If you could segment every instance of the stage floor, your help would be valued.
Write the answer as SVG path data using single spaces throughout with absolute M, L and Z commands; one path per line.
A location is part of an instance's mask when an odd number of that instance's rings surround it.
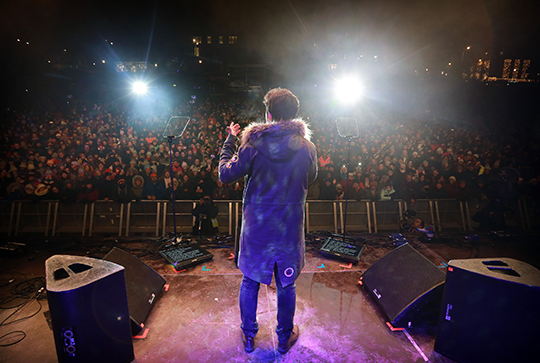
M 363 272 L 393 249 L 385 234 L 361 235 L 369 242 L 358 264 L 354 265 L 321 257 L 316 249 L 308 245 L 306 256 L 306 267 L 297 281 L 297 305 L 295 322 L 300 328 L 300 338 L 290 352 L 283 356 L 276 352 L 277 340 L 275 333 L 276 317 L 276 285 L 261 285 L 258 308 L 259 333 L 256 338 L 256 349 L 251 355 L 244 352 L 240 336 L 238 294 L 242 276 L 234 263 L 232 246 L 212 249 L 214 260 L 177 272 L 163 260 L 147 257 L 140 258 L 166 279 L 168 290 L 158 299 L 145 323 L 141 338 L 133 338 L 135 362 L 400 362 L 453 362 L 453 360 L 434 351 L 436 325 L 393 332 L 387 327 L 384 313 L 358 283 Z M 444 243 L 421 243 L 413 236 L 408 236 L 412 246 L 439 268 L 443 268 L 450 259 L 506 257 L 514 258 L 539 267 L 537 240 L 529 236 L 518 236 L 495 240 L 485 236 L 473 243 L 466 241 L 463 235 L 455 235 Z M 45 259 L 56 254 L 96 255 L 96 245 L 104 254 L 111 245 L 111 240 L 80 239 L 75 242 L 46 240 L 30 242 L 22 254 L 2 254 L 0 298 L 5 299 L 13 295 L 12 287 L 19 281 L 45 275 Z M 26 338 L 15 344 L 0 348 L 0 362 L 57 362 L 53 335 L 47 317 L 48 305 L 46 299 L 40 299 L 42 308 L 34 317 L 12 324 L 0 326 L 0 336 L 13 332 L 24 332 Z M 34 314 L 40 307 L 34 299 L 8 319 L 5 323 Z M 113 242 L 119 247 L 126 246 L 136 252 L 136 239 L 117 239 Z M 23 334 L 15 333 L 0 340 L 0 344 L 10 344 Z M 0 319 L 4 320 L 17 309 L 1 309 Z M 4 306 L 12 306 L 25 300 L 16 300 L 8 303 L 3 300 Z

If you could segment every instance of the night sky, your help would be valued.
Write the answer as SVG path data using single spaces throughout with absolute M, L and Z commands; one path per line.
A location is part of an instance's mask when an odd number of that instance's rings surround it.
M 231 0 L 175 1 L 168 0 L 130 1 L 91 0 L 82 2 L 63 0 L 20 0 L 5 3 L 0 17 L 2 40 L 12 47 L 18 38 L 23 42 L 30 42 L 26 55 L 45 58 L 52 57 L 64 48 L 87 54 L 99 54 L 106 39 L 114 42 L 121 56 L 144 58 L 150 44 L 150 56 L 167 55 L 178 49 L 194 35 L 238 35 L 243 45 L 264 57 L 275 58 L 297 51 L 305 44 L 315 42 L 333 46 L 365 49 L 368 54 L 380 54 L 396 62 L 417 59 L 427 63 L 441 61 L 452 55 L 459 54 L 466 45 L 489 52 L 507 52 L 522 58 L 538 56 L 539 48 L 535 39 L 540 39 L 538 20 L 540 13 L 540 0 L 513 1 L 509 0 L 423 0 L 401 1 L 280 0 L 266 1 Z

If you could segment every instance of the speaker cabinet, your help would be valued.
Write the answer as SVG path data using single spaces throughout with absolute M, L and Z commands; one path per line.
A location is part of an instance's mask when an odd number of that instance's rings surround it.
M 445 273 L 408 244 L 403 244 L 392 251 L 371 266 L 362 276 L 362 283 L 372 297 L 383 310 L 393 327 L 409 327 L 432 324 L 436 325 L 439 314 L 445 278 Z
M 138 258 L 123 250 L 115 247 L 104 257 L 104 260 L 113 262 L 124 267 L 125 269 L 128 302 L 131 321 L 132 334 L 135 335 L 142 330 L 142 326 L 160 295 L 161 296 L 165 282 L 164 278 Z
M 46 286 L 52 326 L 58 359 L 59 363 L 70 362 L 82 363 L 107 362 L 115 363 L 132 361 L 134 357 L 124 271 L 123 267 L 113 263 L 86 257 L 62 255 L 56 255 L 49 258 L 46 262 Z
M 460 362 L 525 362 L 534 361 L 540 357 L 540 349 L 538 344 L 540 320 L 540 271 L 526 263 L 508 258 L 452 260 L 449 264 L 435 346 L 435 350 Z

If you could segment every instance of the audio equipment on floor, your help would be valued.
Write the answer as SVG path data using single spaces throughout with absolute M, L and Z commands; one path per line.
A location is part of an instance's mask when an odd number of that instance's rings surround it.
M 395 249 L 379 260 L 366 270 L 361 279 L 363 285 L 377 304 L 381 307 L 387 317 L 390 324 L 394 327 L 410 327 L 431 324 L 436 325 L 439 314 L 445 278 L 445 273 L 407 243 L 395 248 Z
M 134 358 L 134 354 L 130 323 L 124 269 L 122 266 L 106 261 L 86 257 L 65 255 L 56 255 L 49 258 L 46 262 L 46 288 L 51 320 L 58 360 L 61 363 L 77 362 L 84 363 L 105 362 L 116 363 L 131 362 Z
M 509 258 L 451 260 L 448 264 L 448 268 L 435 346 L 435 350 L 460 362 L 523 362 L 532 361 L 540 356 L 540 349 L 538 343 L 540 320 L 540 271 L 524 262 Z
M 154 270 L 139 259 L 131 254 L 121 249 L 114 247 L 104 258 L 104 260 L 116 263 L 124 267 L 126 277 L 127 295 L 133 336 L 137 334 L 142 330 L 143 325 L 153 307 L 162 293 L 165 282 L 164 278 Z

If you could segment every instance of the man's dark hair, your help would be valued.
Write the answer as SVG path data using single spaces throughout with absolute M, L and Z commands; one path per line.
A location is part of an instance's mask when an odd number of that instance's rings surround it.
M 266 107 L 266 111 L 271 113 L 273 121 L 288 120 L 294 118 L 297 114 L 299 107 L 299 100 L 292 92 L 287 89 L 278 88 L 274 88 L 267 93 L 264 98 L 264 104 Z

